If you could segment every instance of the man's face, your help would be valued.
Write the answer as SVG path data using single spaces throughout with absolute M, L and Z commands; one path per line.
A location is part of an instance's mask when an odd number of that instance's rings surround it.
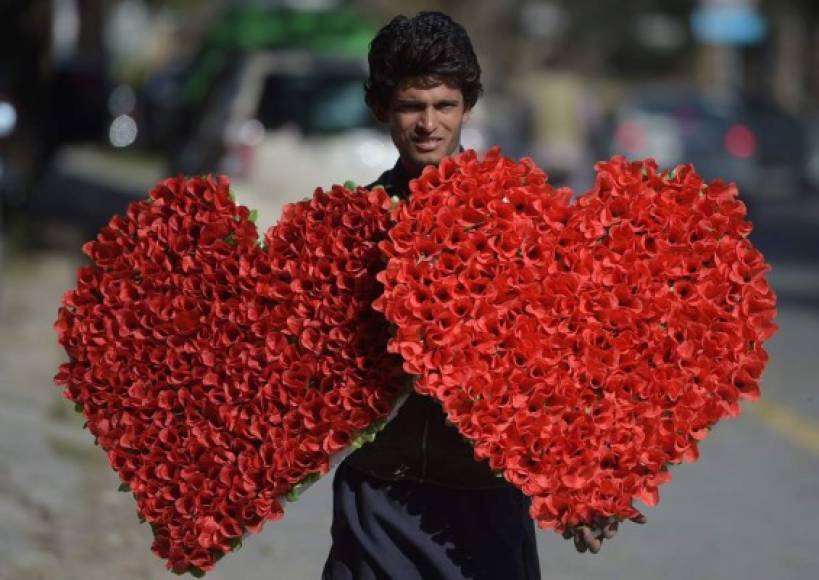
M 393 94 L 388 108 L 382 120 L 388 122 L 392 139 L 399 152 L 402 164 L 410 175 L 415 176 L 427 165 L 436 165 L 443 157 L 456 153 L 459 149 L 462 124 L 468 119 L 469 111 L 465 109 L 462 91 L 458 88 L 444 82 L 434 80 L 411 78 L 401 83 Z

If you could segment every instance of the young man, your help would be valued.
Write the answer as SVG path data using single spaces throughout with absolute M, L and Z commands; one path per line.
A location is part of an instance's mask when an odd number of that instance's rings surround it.
M 433 399 L 413 393 L 375 441 L 352 454 L 339 466 L 334 481 L 333 544 L 324 569 L 323 580 L 441 580 L 479 578 L 511 580 L 540 578 L 534 526 L 528 512 L 530 500 L 503 479 L 495 476 L 486 463 L 475 461 L 472 450 L 453 426 L 448 425 L 440 405 Z M 398 16 L 381 29 L 371 44 L 369 56 L 370 76 L 365 86 L 367 104 L 379 121 L 388 125 L 400 159 L 372 185 L 383 185 L 390 195 L 407 198 L 409 181 L 420 174 L 423 168 L 459 151 L 461 129 L 482 91 L 480 67 L 465 29 L 443 13 L 425 11 L 412 18 Z M 570 533 L 579 551 L 598 552 L 602 539 L 614 535 L 614 522 L 603 522 L 600 528 L 581 528 Z

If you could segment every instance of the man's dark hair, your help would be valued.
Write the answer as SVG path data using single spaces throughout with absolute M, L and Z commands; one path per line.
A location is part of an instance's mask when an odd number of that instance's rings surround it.
M 421 12 L 414 17 L 396 16 L 379 31 L 371 43 L 368 58 L 370 75 L 364 86 L 366 104 L 376 113 L 387 109 L 394 90 L 406 78 L 417 77 L 447 81 L 461 89 L 467 110 L 475 105 L 482 91 L 480 79 L 481 70 L 470 40 L 464 28 L 445 14 L 438 12 Z

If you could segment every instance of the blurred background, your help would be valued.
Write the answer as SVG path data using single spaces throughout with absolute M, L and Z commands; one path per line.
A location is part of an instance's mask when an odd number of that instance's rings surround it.
M 230 175 L 239 202 L 259 209 L 261 226 L 273 224 L 283 204 L 311 195 L 313 188 L 349 180 L 367 184 L 395 162 L 396 154 L 387 133 L 373 121 L 362 101 L 368 43 L 378 28 L 396 14 L 440 8 L 467 27 L 484 68 L 486 91 L 463 134 L 464 145 L 481 150 L 499 144 L 510 157 L 530 156 L 557 181 L 582 192 L 593 183 L 593 162 L 620 153 L 634 158 L 654 156 L 663 167 L 691 161 L 701 174 L 737 182 L 755 227 L 751 237 L 774 268 L 769 277 L 778 295 L 780 331 L 769 344 L 771 359 L 762 384 L 763 401 L 745 406 L 743 416 L 718 426 L 702 449 L 700 462 L 677 469 L 645 526 L 625 525 L 599 555 L 579 554 L 554 532 L 538 531 L 543 579 L 797 579 L 814 577 L 819 564 L 814 527 L 819 518 L 819 403 L 815 400 L 819 364 L 819 3 L 809 0 L 515 0 L 387 1 L 1 0 L 0 11 L 0 578 L 168 578 L 161 561 L 150 553 L 151 530 L 138 524 L 131 496 L 116 492 L 118 480 L 52 379 L 63 357 L 51 328 L 62 293 L 74 286 L 82 242 L 164 176 L 218 172 Z M 223 560 L 211 578 L 318 579 L 329 545 L 330 477 L 324 479 L 238 553 Z

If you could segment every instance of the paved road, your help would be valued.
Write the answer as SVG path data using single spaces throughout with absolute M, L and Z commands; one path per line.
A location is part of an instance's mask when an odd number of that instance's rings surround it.
M 699 463 L 673 468 L 674 482 L 663 488 L 660 506 L 647 511 L 649 521 L 645 526 L 628 525 L 597 555 L 580 554 L 553 532 L 538 532 L 543 579 L 716 580 L 799 580 L 814 577 L 819 566 L 814 527 L 819 519 L 819 403 L 816 399 L 819 362 L 819 205 L 784 201 L 754 204 L 755 239 L 775 268 L 770 278 L 780 297 L 779 333 L 769 344 L 771 362 L 764 377 L 762 402 L 746 405 L 742 417 L 718 425 L 702 448 Z M 73 273 L 80 260 L 75 254 L 43 249 L 9 256 L 2 269 L 3 298 L 0 308 L 0 579 L 142 579 L 171 577 L 149 551 L 150 531 L 137 523 L 130 496 L 116 492 L 116 478 L 51 379 L 61 357 L 50 327 L 62 292 L 73 285 Z M 287 518 L 247 541 L 241 552 L 222 561 L 211 579 L 298 579 L 318 578 L 329 545 L 330 479 L 326 477 L 289 508 Z M 80 240 L 63 236 L 63 247 L 78 248 Z

